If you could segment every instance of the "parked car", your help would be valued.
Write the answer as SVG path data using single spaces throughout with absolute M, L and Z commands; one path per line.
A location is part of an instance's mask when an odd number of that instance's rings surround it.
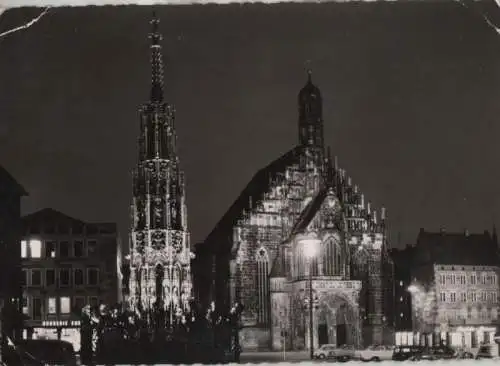
M 458 349 L 456 355 L 455 355 L 457 359 L 472 359 L 474 358 L 474 354 L 471 352 L 465 349 Z
M 333 344 L 324 344 L 314 352 L 313 356 L 317 359 L 333 359 L 341 361 L 347 361 L 355 358 L 356 353 L 354 346 L 348 345 L 343 345 L 339 347 Z
M 453 348 L 449 346 L 443 345 L 441 346 L 436 346 L 432 347 L 432 351 L 435 357 L 435 359 L 440 359 L 438 360 L 445 359 L 450 359 L 457 358 L 457 351 Z
M 44 366 L 45 364 L 27 352 L 12 345 L 7 345 L 4 349 L 2 356 L 2 362 L 0 365 L 5 366 Z
M 345 345 L 345 344 L 333 350 L 334 354 L 333 357 L 335 360 L 342 361 L 348 361 L 355 358 L 356 356 L 356 351 L 354 346 L 352 345 Z
M 480 346 L 474 358 L 476 359 L 491 358 L 495 357 L 494 353 L 496 349 L 495 345 L 489 344 L 483 344 L 485 345 L 480 345 Z
M 421 346 L 396 346 L 393 351 L 392 360 L 397 361 L 406 361 L 423 352 L 423 347 Z
M 330 344 L 322 344 L 313 354 L 314 358 L 319 359 L 331 358 L 334 354 L 334 350 L 336 349 L 336 345 Z
M 358 351 L 358 356 L 360 360 L 365 361 L 374 361 L 391 360 L 393 353 L 393 346 L 373 345 L 363 350 Z
M 67 366 L 77 366 L 77 361 L 74 349 L 71 343 L 60 340 L 36 339 L 27 339 L 17 342 L 16 348 L 24 352 L 44 364 Z
M 448 346 L 442 345 L 440 346 L 436 346 L 424 347 L 421 352 L 417 353 L 409 359 L 413 361 L 428 360 L 435 360 L 452 359 L 456 358 L 456 351 L 452 348 Z

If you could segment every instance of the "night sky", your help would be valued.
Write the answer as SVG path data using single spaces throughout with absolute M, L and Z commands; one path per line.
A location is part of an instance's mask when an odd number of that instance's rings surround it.
M 487 25 L 478 14 L 452 1 L 446 2 L 363 3 L 173 6 L 156 7 L 164 37 L 167 100 L 176 105 L 179 154 L 187 178 L 188 215 L 193 244 L 204 238 L 257 171 L 298 143 L 296 94 L 306 81 L 304 63 L 310 59 L 314 82 L 321 88 L 324 100 L 325 139 L 342 166 L 376 207 L 387 206 L 392 245 L 405 244 L 414 242 L 419 228 L 480 231 L 500 223 L 500 155 L 498 151 L 500 103 L 500 36 Z M 31 195 L 22 201 L 25 214 L 48 206 L 83 220 L 117 222 L 123 235 L 127 234 L 132 189 L 130 172 L 137 160 L 136 140 L 139 132 L 138 108 L 149 96 L 150 74 L 148 35 L 152 6 L 54 8 L 30 29 L 0 39 L 0 163 L 20 181 Z M 0 32 L 39 13 L 34 8 L 7 11 L 0 19 Z

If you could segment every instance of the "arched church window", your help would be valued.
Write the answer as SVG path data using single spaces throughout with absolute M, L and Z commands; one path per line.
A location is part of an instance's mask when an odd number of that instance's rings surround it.
M 164 273 L 164 269 L 163 265 L 159 264 L 158 264 L 155 269 L 155 292 L 158 299 L 158 300 L 162 301 L 164 297 L 163 289 Z
M 263 247 L 257 251 L 256 259 L 257 263 L 257 275 L 256 277 L 257 281 L 258 301 L 258 305 L 257 314 L 259 323 L 267 323 L 269 316 L 268 312 L 269 290 L 269 260 L 267 252 Z
M 318 259 L 319 258 L 315 257 L 310 260 L 312 261 L 311 266 L 309 270 L 313 273 L 310 274 L 314 277 L 319 275 L 318 263 Z M 308 265 L 308 263 L 305 264 Z
M 325 276 L 334 276 L 342 274 L 342 254 L 340 246 L 333 238 L 328 240 L 323 248 L 323 271 Z
M 335 260 L 334 275 L 341 275 L 342 271 L 342 255 L 340 245 L 339 247 L 338 243 L 335 243 Z

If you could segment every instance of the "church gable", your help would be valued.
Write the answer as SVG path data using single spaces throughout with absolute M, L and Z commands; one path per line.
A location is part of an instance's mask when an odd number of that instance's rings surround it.
M 324 188 L 313 197 L 301 213 L 292 230 L 292 236 L 305 232 L 316 230 L 335 230 L 340 231 L 343 229 L 342 224 L 342 206 L 333 189 L 329 188 Z
M 318 192 L 320 179 L 320 169 L 316 166 L 309 166 L 310 170 L 306 172 L 300 164 L 300 156 L 290 155 L 286 165 L 281 157 L 280 164 L 272 164 L 267 168 L 280 166 L 278 170 L 266 169 L 264 174 L 266 181 L 262 180 L 259 196 L 247 196 L 247 201 L 242 210 L 232 233 L 231 254 L 234 258 L 242 259 L 241 255 L 248 259 L 257 248 L 255 242 L 261 243 L 275 255 L 280 243 L 285 239 L 289 237 L 293 230 L 293 225 L 297 223 L 299 215 L 305 211 L 309 212 L 309 205 L 304 197 L 311 196 L 311 193 Z M 312 214 L 318 209 L 313 205 Z M 321 204 L 321 197 L 316 205 Z M 305 221 L 310 220 L 306 216 Z

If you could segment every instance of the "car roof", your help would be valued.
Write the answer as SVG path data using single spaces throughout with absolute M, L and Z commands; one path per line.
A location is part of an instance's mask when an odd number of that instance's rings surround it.
M 57 349 L 67 351 L 74 351 L 74 348 L 71 342 L 59 340 L 39 339 L 25 339 L 19 341 L 18 344 L 22 347 L 26 347 L 30 348 L 32 347 L 39 348 L 37 347 L 49 348 L 53 350 Z

